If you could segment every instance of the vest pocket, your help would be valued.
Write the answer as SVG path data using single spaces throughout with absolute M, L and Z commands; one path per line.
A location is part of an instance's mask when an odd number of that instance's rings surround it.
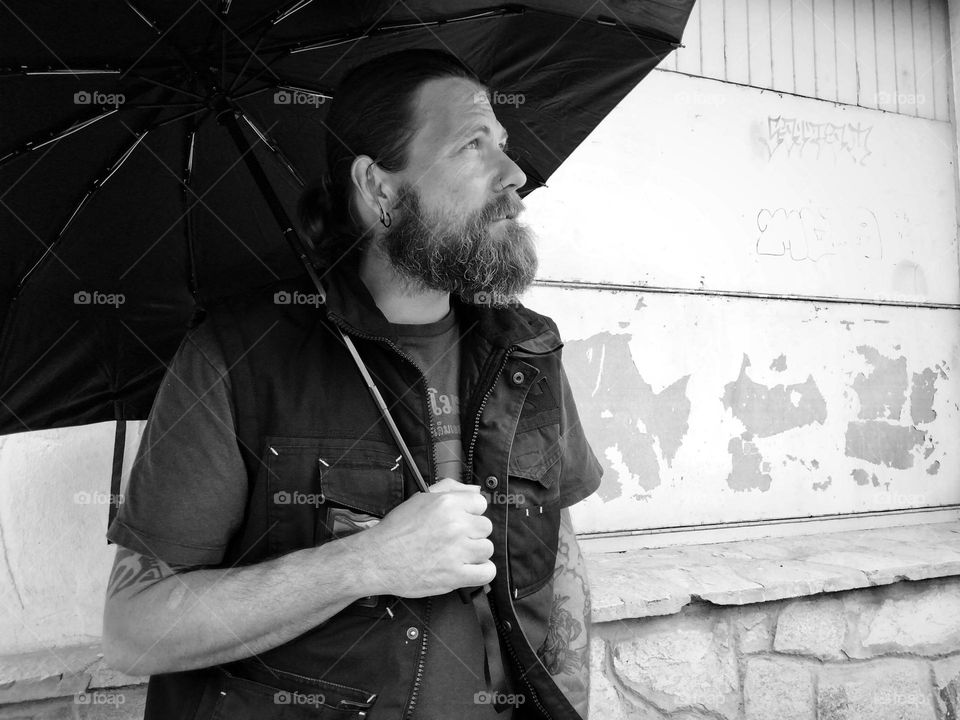
M 404 499 L 403 468 L 396 458 L 397 452 L 387 444 L 376 441 L 329 438 L 289 438 L 269 437 L 264 458 L 268 555 L 274 556 L 309 547 L 370 527 Z
M 509 480 L 507 496 L 503 499 L 508 503 L 508 552 L 511 592 L 515 600 L 524 597 L 538 590 L 551 579 L 555 567 L 560 517 L 559 498 L 562 449 L 559 440 L 559 424 L 548 423 L 515 434 L 508 467 Z
M 373 694 L 323 681 L 311 679 L 308 684 L 291 682 L 287 673 L 276 672 L 274 677 L 259 677 L 255 680 L 221 669 L 219 682 L 212 683 L 218 695 L 214 706 L 209 713 L 199 713 L 195 720 L 261 720 L 266 717 L 275 720 L 359 720 L 366 717 L 376 698 Z
M 561 468 L 560 460 L 562 453 L 559 437 L 559 423 L 543 425 L 526 431 L 516 433 L 510 453 L 508 469 L 511 493 L 518 493 L 515 497 L 506 499 L 511 505 L 528 506 L 539 506 L 558 501 L 560 492 L 559 479 Z

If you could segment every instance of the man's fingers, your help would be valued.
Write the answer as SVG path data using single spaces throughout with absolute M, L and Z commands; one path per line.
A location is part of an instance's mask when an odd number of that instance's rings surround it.
M 479 491 L 479 486 L 461 483 L 453 478 L 445 477 L 432 485 L 428 486 L 428 491 L 433 492 L 462 491 Z

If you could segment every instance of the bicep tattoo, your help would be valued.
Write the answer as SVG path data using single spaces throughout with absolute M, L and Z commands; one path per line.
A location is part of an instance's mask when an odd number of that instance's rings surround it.
M 167 577 L 189 568 L 191 566 L 171 565 L 155 557 L 138 553 L 118 545 L 113 568 L 108 584 L 107 593 L 108 597 L 113 597 L 121 594 L 134 595 L 149 586 Z

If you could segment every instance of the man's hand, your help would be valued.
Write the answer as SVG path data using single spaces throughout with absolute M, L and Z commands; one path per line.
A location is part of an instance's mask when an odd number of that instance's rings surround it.
M 492 581 L 496 573 L 495 564 L 490 560 L 494 547 L 488 537 L 492 531 L 492 522 L 483 515 L 488 503 L 476 485 L 466 485 L 448 477 L 430 486 L 430 493 L 417 493 L 389 512 L 377 525 L 357 535 L 358 541 L 364 544 L 375 559 L 371 581 L 379 587 L 379 593 L 413 598 L 443 594 L 462 587 L 482 586 Z

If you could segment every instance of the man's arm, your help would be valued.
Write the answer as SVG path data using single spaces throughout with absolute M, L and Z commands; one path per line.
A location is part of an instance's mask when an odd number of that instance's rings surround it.
M 229 569 L 200 569 L 170 565 L 159 559 L 118 546 L 107 592 L 103 626 L 103 647 L 107 665 L 133 675 L 147 675 L 205 667 L 247 657 L 277 646 L 318 625 L 361 596 L 375 594 L 368 554 L 357 546 L 357 540 L 349 537 L 319 547 L 302 550 L 259 564 Z
M 412 598 L 443 594 L 457 588 L 491 583 L 497 570 L 490 559 L 494 546 L 488 538 L 493 524 L 483 514 L 488 503 L 476 486 L 466 486 L 449 478 L 432 485 L 429 493 L 414 493 L 371 528 L 257 564 L 231 568 L 193 569 L 174 566 L 118 545 L 104 612 L 103 646 L 107 664 L 130 675 L 146 675 L 202 668 L 252 656 L 289 641 L 322 623 L 358 598 L 381 594 Z
M 591 609 L 589 588 L 584 561 L 577 542 L 568 508 L 562 508 L 560 529 L 553 588 L 553 600 L 547 635 L 538 654 L 558 685 L 584 719 L 588 717 L 589 673 L 589 630 Z

